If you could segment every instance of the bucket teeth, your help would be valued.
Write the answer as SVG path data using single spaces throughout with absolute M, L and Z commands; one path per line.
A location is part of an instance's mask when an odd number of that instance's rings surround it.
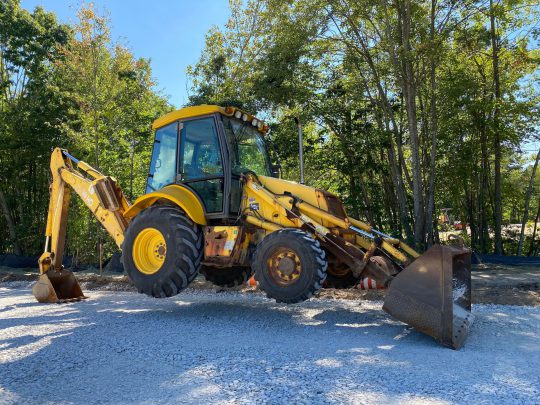
M 426 334 L 433 337 L 442 344 L 456 350 L 462 346 L 468 334 L 474 318 L 471 312 L 471 274 L 470 270 L 471 256 L 469 249 L 437 245 L 431 248 L 400 273 L 390 284 L 383 308 L 386 312 Z
M 468 336 L 469 332 L 474 320 L 474 315 L 468 311 L 456 304 L 453 304 L 453 317 L 452 348 L 457 349 L 463 346 L 464 342 Z

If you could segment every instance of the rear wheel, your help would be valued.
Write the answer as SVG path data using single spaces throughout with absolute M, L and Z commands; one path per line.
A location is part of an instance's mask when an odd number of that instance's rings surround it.
M 258 245 L 253 258 L 253 266 L 255 273 L 255 277 L 261 289 L 266 292 L 267 296 L 274 299 L 278 302 L 291 303 L 297 303 L 308 299 L 321 288 L 326 276 L 326 272 L 328 265 L 325 253 L 318 241 L 314 239 L 307 233 L 297 229 L 284 229 L 272 233 L 265 237 Z
M 204 276 L 206 280 L 217 286 L 230 288 L 239 286 L 247 282 L 252 275 L 252 269 L 249 267 L 242 267 L 238 266 L 225 268 L 206 266 L 202 266 L 200 272 Z
M 327 270 L 327 277 L 325 283 L 325 288 L 346 289 L 351 288 L 358 283 L 358 280 L 353 274 L 349 267 L 344 264 L 340 263 L 338 264 L 336 263 L 329 266 Z
M 192 221 L 179 208 L 168 206 L 153 206 L 144 210 L 133 219 L 127 229 L 122 247 L 123 252 L 122 257 L 124 269 L 137 288 L 139 292 L 158 298 L 174 296 L 189 285 L 198 273 L 201 264 L 203 253 L 202 245 L 203 237 L 200 227 Z

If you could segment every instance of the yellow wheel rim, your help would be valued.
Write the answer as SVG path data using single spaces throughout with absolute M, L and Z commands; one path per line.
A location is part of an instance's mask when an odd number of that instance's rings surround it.
M 282 286 L 287 286 L 296 282 L 300 276 L 302 269 L 301 261 L 298 255 L 291 249 L 284 247 L 280 247 L 273 252 L 268 259 L 267 264 L 267 268 L 273 280 L 278 284 Z
M 155 274 L 162 266 L 166 256 L 166 243 L 163 234 L 158 230 L 154 228 L 146 228 L 138 234 L 134 241 L 132 251 L 132 255 L 135 265 L 140 272 L 148 275 Z

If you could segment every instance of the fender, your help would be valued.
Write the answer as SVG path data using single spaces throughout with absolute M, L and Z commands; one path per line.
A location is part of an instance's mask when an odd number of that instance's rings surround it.
M 200 225 L 206 225 L 207 223 L 204 213 L 203 205 L 195 194 L 190 190 L 183 186 L 174 184 L 165 187 L 157 191 L 146 194 L 138 198 L 129 209 L 124 212 L 124 217 L 128 220 L 130 220 L 137 215 L 140 211 L 153 205 L 159 200 L 165 199 L 173 203 L 178 206 L 189 216 L 191 220 Z

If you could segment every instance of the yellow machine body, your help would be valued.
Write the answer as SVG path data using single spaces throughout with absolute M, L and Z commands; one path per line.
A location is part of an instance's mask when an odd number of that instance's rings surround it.
M 133 204 L 133 205 L 124 212 L 124 217 L 129 220 L 136 216 L 141 211 L 159 202 L 167 201 L 179 207 L 196 223 L 200 225 L 206 225 L 207 222 L 205 216 L 203 205 L 192 190 L 177 184 L 167 186 L 158 191 L 152 192 L 139 197 Z
M 202 265 L 234 271 L 252 265 L 253 252 L 261 241 L 276 231 L 293 228 L 300 229 L 319 242 L 329 261 L 328 271 L 338 274 L 350 272 L 358 279 L 369 277 L 390 290 L 384 308 L 388 312 L 450 347 L 457 348 L 462 345 L 472 321 L 470 302 L 470 251 L 462 247 L 435 246 L 422 256 L 401 240 L 382 233 L 366 223 L 348 216 L 339 198 L 329 192 L 294 182 L 246 171 L 241 175 L 242 193 L 239 215 L 236 219 L 230 217 L 222 218 L 205 214 L 205 202 L 193 189 L 179 181 L 139 197 L 132 205 L 128 202 L 114 179 L 101 173 L 86 163 L 76 159 L 64 150 L 56 148 L 51 155 L 52 184 L 46 231 L 45 253 L 39 258 L 40 278 L 32 291 L 39 302 L 62 302 L 85 298 L 74 275 L 62 267 L 68 210 L 71 189 L 77 193 L 120 248 L 131 222 L 149 208 L 159 205 L 178 207 L 203 231 L 204 243 L 199 249 L 205 250 Z M 157 276 L 172 246 L 165 244 L 165 236 L 150 226 L 135 239 L 133 251 L 122 253 L 131 254 L 137 268 L 148 277 Z M 154 122 L 153 128 L 158 129 L 175 122 L 193 118 L 220 115 L 241 120 L 254 126 L 263 135 L 268 127 L 254 117 L 234 107 L 205 106 L 187 108 L 172 112 Z M 286 252 L 280 255 L 294 265 L 293 256 Z

